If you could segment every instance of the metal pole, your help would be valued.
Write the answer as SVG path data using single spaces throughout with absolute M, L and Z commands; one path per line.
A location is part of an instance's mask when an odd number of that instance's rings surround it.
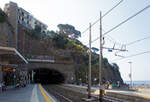
M 99 86 L 100 84 L 99 91 L 99 102 L 102 102 L 102 47 L 103 49 L 102 44 L 102 15 L 100 11 L 100 48 L 99 61 Z
M 89 25 L 90 30 L 89 28 L 89 67 L 88 80 L 88 99 L 92 98 L 91 97 L 91 22 Z
M 132 62 L 128 62 L 130 65 L 130 85 L 132 89 Z

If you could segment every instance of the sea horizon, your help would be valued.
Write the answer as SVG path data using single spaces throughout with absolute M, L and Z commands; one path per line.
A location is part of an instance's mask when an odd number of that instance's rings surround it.
M 133 86 L 150 86 L 150 80 L 133 80 L 132 82 Z M 130 84 L 131 81 L 124 81 L 124 83 L 129 84 Z

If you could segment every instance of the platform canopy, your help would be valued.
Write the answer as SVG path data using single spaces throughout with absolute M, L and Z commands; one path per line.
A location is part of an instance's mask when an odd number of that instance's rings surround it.
M 24 63 L 28 64 L 28 61 L 19 53 L 20 52 L 15 49 L 16 48 L 8 47 L 4 47 L 0 46 L 0 56 L 1 58 L 9 61 L 14 64 L 17 64 Z

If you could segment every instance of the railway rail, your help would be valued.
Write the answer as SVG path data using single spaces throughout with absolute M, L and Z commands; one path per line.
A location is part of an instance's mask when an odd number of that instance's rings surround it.
M 80 101 L 74 100 L 70 98 L 69 99 L 67 95 L 62 94 L 62 92 L 55 92 L 57 91 L 53 90 L 53 87 L 57 87 L 58 89 L 58 87 L 68 90 L 83 94 L 84 94 L 86 97 L 87 93 L 86 89 L 82 88 L 72 87 L 74 86 L 59 85 L 53 85 L 52 87 L 50 86 L 44 86 L 44 87 L 48 92 L 50 94 L 56 98 L 58 102 L 86 102 L 84 101 Z M 103 102 L 130 102 L 122 99 L 121 99 L 113 97 L 106 95 L 104 95 L 103 98 Z M 95 100 L 91 102 L 98 102 L 98 95 L 96 95 L 92 94 L 92 96 Z
M 52 86 L 44 86 L 44 87 L 47 91 L 47 92 L 56 98 L 57 102 L 74 102 L 72 100 L 57 92 L 53 90 L 54 89 L 50 87 Z
M 117 98 L 106 95 L 103 96 L 103 101 L 106 102 L 129 102 L 129 101 Z M 73 86 L 69 86 L 63 85 L 64 86 L 60 86 L 58 87 L 62 87 L 66 89 L 78 92 L 83 94 L 87 94 L 86 89 L 82 88 L 81 87 L 78 91 L 76 87 L 74 89 Z M 100 96 L 96 95 L 92 95 L 92 97 L 96 98 L 98 101 L 98 97 Z
M 109 102 L 130 102 L 125 100 L 124 100 L 117 98 L 116 98 L 109 96 L 105 95 L 103 98 L 104 101 Z M 94 95 L 94 97 L 95 97 L 95 96 Z

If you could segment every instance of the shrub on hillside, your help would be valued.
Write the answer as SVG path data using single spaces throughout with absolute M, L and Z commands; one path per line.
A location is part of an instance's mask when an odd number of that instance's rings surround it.
M 0 23 L 2 23 L 6 21 L 7 17 L 7 16 L 0 7 Z

